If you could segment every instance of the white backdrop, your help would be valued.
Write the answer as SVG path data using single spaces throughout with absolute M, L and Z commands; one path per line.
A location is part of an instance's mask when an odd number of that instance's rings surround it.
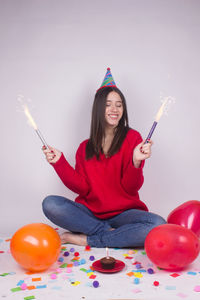
M 140 192 L 141 199 L 146 203 L 149 209 L 166 217 L 173 208 L 186 201 L 193 199 L 200 200 L 199 189 L 199 169 L 200 165 L 199 152 L 200 147 L 199 130 L 200 126 L 199 115 L 200 106 L 199 95 L 200 62 L 199 58 L 200 48 L 200 0 L 114 0 L 106 1 L 86 0 L 82 1 L 54 0 L 0 0 L 0 78 L 1 108 L 0 112 L 1 144 L 0 150 L 1 160 L 0 189 L 1 193 L 0 210 L 0 234 L 7 235 L 14 233 L 19 227 L 32 222 L 47 222 L 41 210 L 42 199 L 49 194 L 59 194 L 74 199 L 75 195 L 63 185 L 51 166 L 47 163 L 41 150 L 41 143 L 34 131 L 27 123 L 24 114 L 18 111 L 17 95 L 22 94 L 31 100 L 30 109 L 40 130 L 49 144 L 63 151 L 70 163 L 74 166 L 74 156 L 79 143 L 89 135 L 91 108 L 95 92 L 102 82 L 107 67 L 111 67 L 112 74 L 118 86 L 126 96 L 128 108 L 130 125 L 141 133 L 144 138 L 150 129 L 160 104 L 160 92 L 175 97 L 176 101 L 166 117 L 162 117 L 153 136 L 154 143 L 152 157 L 146 163 L 144 171 L 145 182 Z

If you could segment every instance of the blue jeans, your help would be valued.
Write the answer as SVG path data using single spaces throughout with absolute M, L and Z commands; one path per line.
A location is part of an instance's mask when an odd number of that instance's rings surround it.
M 150 230 L 157 226 L 166 222 L 163 218 L 155 214 L 141 210 L 134 209 L 130 209 L 108 219 L 100 219 L 93 215 L 93 214 L 88 208 L 81 204 L 60 196 L 51 195 L 46 197 L 43 201 L 42 205 L 44 213 L 49 220 L 60 227 L 75 233 L 84 233 L 87 237 L 87 243 L 92 247 L 116 247 L 120 248 L 127 247 L 143 247 L 145 239 Z M 114 228 L 114 230 L 110 229 Z

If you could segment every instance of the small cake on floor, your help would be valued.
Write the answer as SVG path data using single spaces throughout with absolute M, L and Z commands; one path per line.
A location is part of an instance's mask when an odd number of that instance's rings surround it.
M 115 266 L 116 261 L 115 258 L 108 256 L 106 257 L 104 257 L 100 259 L 100 262 L 103 269 L 108 269 L 106 270 L 110 269 L 113 269 Z

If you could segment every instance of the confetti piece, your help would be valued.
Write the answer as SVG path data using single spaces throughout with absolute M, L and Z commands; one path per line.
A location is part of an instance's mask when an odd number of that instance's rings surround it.
M 5 276 L 9 275 L 11 273 L 2 273 L 4 274 L 0 274 L 0 276 L 4 277 Z
M 198 285 L 194 287 L 194 291 L 196 292 L 200 292 L 200 285 Z
M 67 263 L 63 263 L 65 264 L 60 265 L 60 268 L 66 268 L 67 267 Z
M 189 275 L 197 275 L 197 272 L 194 272 L 190 271 L 186 273 Z
M 26 283 L 22 283 L 22 285 L 20 286 L 22 290 L 26 290 L 27 288 L 27 287 Z
M 88 278 L 91 279 L 95 279 L 96 277 L 97 276 L 93 274 Z
M 14 292 L 21 291 L 22 290 L 21 287 L 16 287 L 18 288 L 12 288 L 11 291 Z
M 4 253 L 4 251 L 0 251 L 0 253 Z
M 144 269 L 140 269 L 138 270 L 132 270 L 133 273 L 142 273 L 140 272 L 145 273 L 146 273 L 146 270 Z
M 71 273 L 72 271 L 72 269 L 67 267 L 66 271 L 67 273 Z
M 168 290 L 176 290 L 176 286 L 166 286 L 165 289 Z
M 73 267 L 73 266 L 72 262 L 71 264 L 67 264 L 67 268 L 68 266 L 69 268 Z
M 138 278 L 134 278 L 133 284 L 134 283 L 135 284 L 139 284 L 140 283 L 140 279 Z
M 92 287 L 93 285 L 93 283 L 91 282 L 87 282 L 85 285 L 89 287 Z
M 80 257 L 75 257 L 72 259 L 71 260 L 73 263 L 74 265 L 74 262 L 79 262 Z
M 79 269 L 84 272 L 88 271 L 84 268 Z
M 158 281 L 154 281 L 153 284 L 155 286 L 159 286 L 159 282 Z
M 24 282 L 24 280 L 20 280 L 17 284 L 17 286 L 21 286 Z
M 93 270 L 91 268 L 87 270 L 86 273 L 91 273 Z
M 187 296 L 188 295 L 181 293 L 179 293 L 176 295 L 182 298 L 186 298 Z
M 136 269 L 141 269 L 141 267 L 142 269 L 141 264 L 135 264 Z
M 50 277 L 52 279 L 56 279 L 57 277 L 57 275 L 55 274 L 51 274 Z
M 128 275 L 130 277 L 134 275 L 134 273 L 132 272 L 130 272 L 125 275 Z
M 139 289 L 133 289 L 132 292 L 137 293 L 141 292 L 141 290 Z
M 152 268 L 148 268 L 147 270 L 148 274 L 154 274 L 154 270 Z
M 80 264 L 85 264 L 86 262 L 86 260 L 85 259 L 81 259 L 80 262 Z
M 177 273 L 172 273 L 174 274 L 170 274 L 170 276 L 175 278 L 181 275 Z
M 25 299 L 23 300 L 30 300 L 35 299 L 35 296 L 28 296 L 23 298 Z
M 32 282 L 39 281 L 41 281 L 41 277 L 37 278 L 32 278 Z
M 62 271 L 62 269 L 61 268 L 57 268 L 56 271 L 57 273 L 61 273 Z
M 90 251 L 91 249 L 92 248 L 88 245 L 85 246 L 85 251 Z
M 136 253 L 139 251 L 135 249 L 133 250 L 135 254 Z
M 91 277 L 89 276 L 93 275 L 93 272 L 91 272 L 86 274 L 88 275 L 86 276 Z
M 76 281 L 75 282 L 71 282 L 71 285 L 76 286 L 80 284 L 82 282 Z
M 99 286 L 99 282 L 98 281 L 94 281 L 93 283 L 93 287 L 96 288 L 100 287 Z
M 36 289 L 40 289 L 45 288 L 48 286 L 46 285 L 38 285 L 37 284 Z
M 125 259 L 132 259 L 134 258 L 130 256 L 126 256 Z
M 139 272 L 136 272 L 135 271 L 134 276 L 138 278 L 142 278 L 143 276 L 143 274 Z
M 59 262 L 63 262 L 64 260 L 64 258 L 63 257 L 59 257 L 58 260 Z
M 53 286 L 51 289 L 57 290 L 61 290 L 63 288 L 60 286 Z
M 32 285 L 33 286 L 27 286 L 27 289 L 30 290 L 36 289 L 36 287 Z

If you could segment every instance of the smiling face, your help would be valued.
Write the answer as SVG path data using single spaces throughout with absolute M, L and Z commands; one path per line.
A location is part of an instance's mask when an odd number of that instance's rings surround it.
M 108 94 L 106 102 L 105 115 L 106 127 L 113 127 L 113 128 L 117 127 L 118 124 L 123 114 L 123 106 L 121 98 L 117 92 L 113 91 Z

